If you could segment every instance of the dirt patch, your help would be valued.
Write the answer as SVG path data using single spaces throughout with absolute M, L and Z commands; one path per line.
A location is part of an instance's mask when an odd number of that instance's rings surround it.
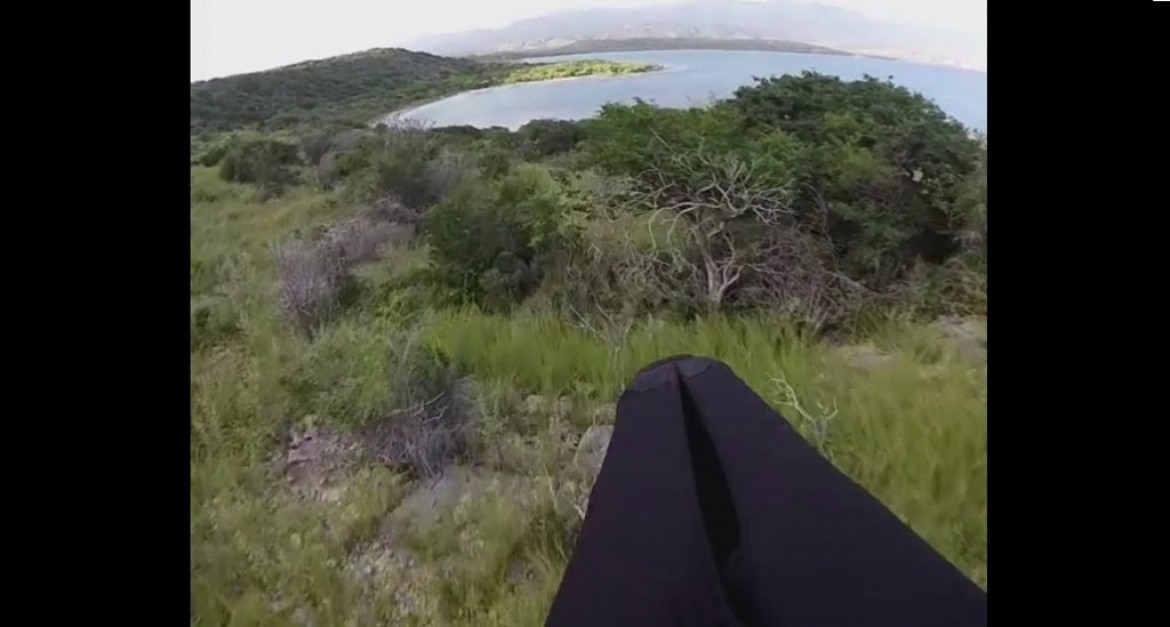
M 335 478 L 351 467 L 362 457 L 364 446 L 360 439 L 346 435 L 335 429 L 325 426 L 310 426 L 302 430 L 291 432 L 284 458 L 285 475 L 290 485 L 297 494 L 323 503 L 337 503 L 344 495 L 347 486 L 334 482 Z

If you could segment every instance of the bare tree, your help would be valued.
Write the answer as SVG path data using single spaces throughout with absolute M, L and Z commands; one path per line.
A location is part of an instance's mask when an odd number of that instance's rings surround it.
M 348 274 L 343 252 L 337 244 L 330 240 L 309 240 L 299 237 L 292 237 L 273 246 L 272 251 L 275 258 L 279 278 L 278 297 L 278 306 L 282 314 L 303 332 L 311 334 L 314 328 L 331 319 L 338 313 Z
M 634 262 L 659 293 L 676 305 L 690 303 L 717 310 L 734 300 L 738 306 L 769 309 L 819 330 L 858 309 L 869 293 L 866 288 L 840 273 L 832 240 L 829 236 L 827 206 L 816 195 L 797 212 L 794 182 L 778 182 L 762 161 L 733 154 L 714 154 L 701 149 L 677 153 L 643 174 L 631 198 L 637 210 L 650 211 L 649 230 L 651 246 L 633 255 Z
M 278 274 L 278 308 L 285 317 L 303 332 L 311 334 L 315 328 L 332 319 L 340 312 L 346 289 L 353 286 L 352 270 L 357 266 L 380 259 L 388 246 L 408 240 L 413 227 L 395 222 L 397 204 L 389 202 L 382 206 L 377 206 L 361 215 L 333 224 L 317 237 L 295 234 L 271 246 Z
M 795 213 L 791 207 L 793 195 L 788 185 L 777 185 L 759 172 L 758 162 L 731 155 L 711 155 L 701 150 L 674 154 L 663 166 L 653 168 L 642 177 L 643 185 L 633 195 L 633 202 L 652 210 L 651 233 L 655 252 L 665 252 L 675 270 L 701 277 L 704 301 L 710 308 L 718 308 L 738 285 L 758 254 L 759 236 L 763 229 L 795 225 Z M 657 227 L 665 224 L 665 241 L 660 242 Z M 690 260 L 687 253 L 693 253 L 698 259 Z
M 378 462 L 393 469 L 407 471 L 424 478 L 432 478 L 441 474 L 445 466 L 463 458 L 467 451 L 467 430 L 474 411 L 474 391 L 471 379 L 458 377 L 453 370 L 438 362 L 433 355 L 425 351 L 417 330 L 402 334 L 395 343 L 388 347 L 392 367 L 389 385 L 394 409 L 373 425 L 367 435 L 370 451 Z

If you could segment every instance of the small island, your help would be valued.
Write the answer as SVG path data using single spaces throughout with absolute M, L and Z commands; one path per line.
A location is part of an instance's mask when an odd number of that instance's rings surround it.
M 592 76 L 616 76 L 664 70 L 663 66 L 649 63 L 600 60 L 590 59 L 545 63 L 533 63 L 514 69 L 500 80 L 502 84 L 510 84 Z

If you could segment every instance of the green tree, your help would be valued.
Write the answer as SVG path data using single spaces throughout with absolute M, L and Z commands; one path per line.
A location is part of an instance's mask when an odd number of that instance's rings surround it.
M 563 227 L 566 210 L 565 197 L 560 186 L 544 167 L 523 163 L 499 180 L 479 180 L 463 185 L 449 198 L 428 211 L 423 222 L 436 277 L 442 282 L 458 290 L 465 299 L 491 307 L 499 307 L 517 302 L 539 285 L 547 269 L 544 265 L 549 255 L 562 248 L 571 234 Z
M 754 86 L 739 88 L 730 102 L 741 113 L 748 128 L 756 130 L 778 129 L 808 145 L 808 171 L 801 183 L 803 205 L 820 207 L 827 214 L 830 232 L 852 274 L 882 285 L 896 279 L 917 261 L 940 264 L 958 252 L 960 244 L 953 231 L 950 207 L 957 201 L 963 182 L 975 172 L 981 149 L 968 130 L 920 94 L 870 76 L 855 82 L 805 71 L 802 75 L 762 79 Z
M 219 175 L 224 181 L 253 184 L 269 192 L 278 193 L 286 186 L 295 182 L 297 177 L 293 167 L 301 164 L 299 149 L 296 145 L 265 137 L 237 139 L 225 148 L 219 161 Z
M 522 153 L 529 158 L 542 158 L 569 152 L 575 149 L 585 137 L 584 129 L 581 124 L 573 121 L 563 120 L 544 119 L 532 121 L 520 127 L 516 132 Z

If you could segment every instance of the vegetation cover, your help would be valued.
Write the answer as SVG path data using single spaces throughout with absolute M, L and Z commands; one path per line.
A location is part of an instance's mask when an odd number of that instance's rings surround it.
M 268 130 L 322 128 L 339 129 L 365 126 L 376 117 L 410 105 L 468 90 L 506 84 L 590 75 L 614 75 L 659 69 L 649 64 L 606 61 L 581 61 L 535 64 L 492 62 L 443 57 L 400 49 L 375 49 L 370 51 L 296 64 L 272 70 L 201 81 L 191 84 L 191 133 L 195 135 L 249 128 Z
M 976 137 L 920 95 L 873 78 L 850 82 L 812 73 L 763 79 L 708 107 L 674 111 L 643 103 L 607 106 L 592 120 L 536 120 L 517 130 L 409 125 L 339 129 L 324 112 L 418 98 L 415 79 L 450 86 L 475 73 L 471 61 L 408 56 L 394 71 L 407 78 L 377 94 L 341 86 L 327 103 L 316 90 L 327 81 L 356 86 L 355 74 L 330 78 L 328 62 L 232 83 L 242 96 L 192 94 L 191 289 L 191 543 L 193 624 L 540 626 L 568 558 L 598 461 L 590 452 L 612 423 L 616 398 L 638 368 L 677 352 L 707 355 L 726 361 L 842 470 L 870 490 L 979 584 L 986 583 L 986 138 Z

